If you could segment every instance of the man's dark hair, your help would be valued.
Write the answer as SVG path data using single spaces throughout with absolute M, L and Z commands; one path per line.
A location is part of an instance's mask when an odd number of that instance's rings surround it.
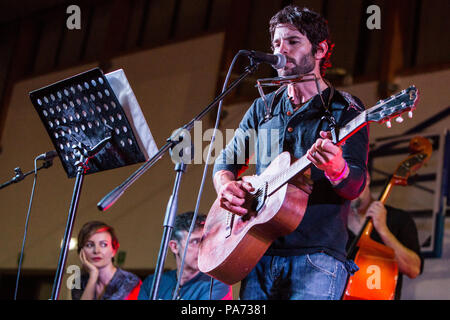
M 330 58 L 334 45 L 330 39 L 330 34 L 327 21 L 319 14 L 307 8 L 301 8 L 297 6 L 288 5 L 272 17 L 269 23 L 269 29 L 271 37 L 271 42 L 272 44 L 276 26 L 280 24 L 291 24 L 296 28 L 304 35 L 308 38 L 312 45 L 312 54 L 314 55 L 317 51 L 318 46 L 321 42 L 326 41 L 328 45 L 328 51 L 320 63 L 320 71 L 323 76 L 327 68 L 331 67 Z
M 194 212 L 189 211 L 176 216 L 175 221 L 174 228 L 171 236 L 171 240 L 175 240 L 180 242 L 183 237 L 182 234 L 183 231 L 189 232 L 192 221 L 194 214 Z M 195 224 L 194 230 L 203 229 L 206 219 L 206 215 L 198 213 Z

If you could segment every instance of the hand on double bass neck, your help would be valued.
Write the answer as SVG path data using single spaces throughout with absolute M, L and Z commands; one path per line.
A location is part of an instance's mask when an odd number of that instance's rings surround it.
M 389 231 L 386 220 L 387 215 L 387 211 L 384 205 L 381 201 L 373 201 L 368 208 L 366 212 L 366 217 L 371 217 L 374 225 L 374 227 L 380 235 L 388 233 Z

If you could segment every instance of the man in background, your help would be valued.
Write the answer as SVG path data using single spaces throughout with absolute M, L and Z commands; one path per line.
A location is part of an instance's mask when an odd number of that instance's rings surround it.
M 180 300 L 232 300 L 232 287 L 225 284 L 199 271 L 198 266 L 198 252 L 206 216 L 198 214 L 195 224 L 195 227 L 190 237 L 187 252 L 185 257 L 184 266 L 180 281 L 179 289 L 176 295 L 175 299 Z M 170 249 L 174 255 L 176 260 L 177 269 L 170 271 L 164 273 L 161 278 L 157 299 L 166 300 L 172 300 L 176 287 L 177 281 L 180 276 L 180 269 L 188 234 L 194 213 L 192 212 L 186 212 L 176 217 L 174 227 L 169 244 Z M 138 300 L 148 300 L 149 298 L 154 275 L 151 275 L 144 280 L 139 293 Z

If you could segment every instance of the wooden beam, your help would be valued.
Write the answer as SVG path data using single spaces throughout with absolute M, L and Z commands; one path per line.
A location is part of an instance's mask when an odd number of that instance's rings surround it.
M 35 22 L 33 19 L 29 19 L 18 22 L 11 26 L 7 26 L 13 35 L 7 39 L 3 39 L 11 42 L 11 46 L 13 46 L 12 54 L 9 60 L 5 79 L 3 89 L 0 93 L 0 154 L 1 152 L 1 148 L 2 136 L 5 125 L 9 105 L 13 89 L 16 82 L 25 76 L 31 73 L 34 65 L 35 57 L 35 42 L 38 37 Z
M 104 56 L 112 54 L 116 55 L 118 52 L 123 50 L 126 46 L 126 38 L 128 30 L 130 23 L 130 19 L 133 7 L 132 6 L 132 1 L 115 0 L 112 8 L 108 30 L 108 35 L 107 35 L 104 47 Z
M 249 23 L 249 17 L 251 12 L 252 2 L 251 0 L 232 0 L 229 7 L 227 22 L 225 33 L 224 42 L 217 84 L 216 94 L 218 95 L 222 90 L 225 78 L 232 61 L 237 52 L 245 46 L 248 33 Z M 233 90 L 227 97 L 225 101 L 229 102 L 236 98 L 237 94 L 237 90 Z M 210 112 L 210 118 L 213 124 L 215 122 L 216 112 Z M 239 65 L 234 68 L 238 69 Z M 226 113 L 224 109 L 224 117 Z M 231 82 L 234 79 L 230 79 Z
M 399 0 L 395 1 L 388 1 L 384 10 L 382 9 L 381 14 L 385 16 L 381 27 L 383 31 L 383 40 L 382 44 L 383 52 L 380 63 L 379 86 L 379 94 L 380 98 L 384 98 L 393 94 L 398 90 L 395 80 L 397 74 L 401 71 L 404 66 L 403 49 L 404 48 L 405 36 L 402 26 L 404 23 L 404 18 L 407 13 L 408 5 L 405 0 Z

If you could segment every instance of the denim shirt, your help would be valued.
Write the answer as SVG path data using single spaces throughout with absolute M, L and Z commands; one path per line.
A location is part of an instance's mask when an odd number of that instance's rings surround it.
M 177 296 L 177 300 L 181 299 L 184 300 L 209 300 L 210 296 L 211 277 L 203 273 L 199 272 L 196 276 L 188 281 L 182 286 L 179 289 L 179 293 Z M 177 270 L 171 270 L 162 274 L 160 286 L 158 293 L 158 300 L 171 300 L 177 283 Z M 232 287 L 215 279 L 213 281 L 212 293 L 211 300 L 228 300 L 232 298 Z M 149 275 L 144 281 L 142 285 L 138 296 L 138 300 L 149 300 L 154 275 Z
M 324 109 L 319 94 L 313 97 L 295 112 L 287 94 L 287 89 L 276 96 L 272 108 L 272 117 L 266 120 L 267 107 L 261 98 L 255 100 L 244 116 L 233 138 L 222 151 L 216 160 L 212 175 L 221 170 L 227 170 L 238 176 L 249 164 L 254 164 L 257 175 L 261 174 L 278 154 L 288 150 L 293 159 L 301 158 L 319 137 L 319 131 L 330 131 L 330 125 L 324 117 Z M 350 169 L 348 177 L 333 187 L 321 170 L 311 165 L 311 178 L 314 182 L 305 215 L 299 227 L 292 233 L 276 240 L 265 254 L 287 256 L 318 252 L 325 252 L 343 261 L 346 259 L 345 248 L 347 240 L 346 222 L 350 201 L 361 193 L 365 184 L 368 150 L 368 129 L 366 125 L 350 137 L 342 147 L 344 157 Z M 329 109 L 340 128 L 364 110 L 363 104 L 356 98 L 345 92 L 335 91 L 330 102 Z M 323 93 L 324 102 L 328 102 L 331 90 L 327 88 Z M 274 96 L 274 92 L 267 95 L 267 106 Z

